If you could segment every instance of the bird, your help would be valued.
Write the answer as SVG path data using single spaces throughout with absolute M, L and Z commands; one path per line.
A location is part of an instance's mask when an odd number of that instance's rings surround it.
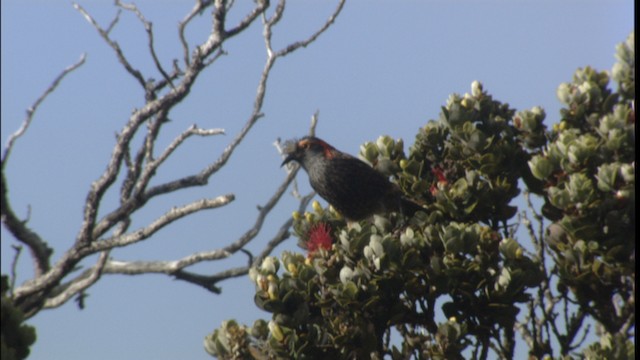
M 313 136 L 306 136 L 298 140 L 291 142 L 284 152 L 286 156 L 281 166 L 295 161 L 307 172 L 311 187 L 347 220 L 354 222 L 369 218 L 376 214 L 380 215 L 392 212 L 400 213 L 407 217 L 413 216 L 417 211 L 424 210 L 420 205 L 404 196 L 399 187 L 389 181 L 388 177 L 377 171 L 362 160 L 338 150 L 323 140 Z

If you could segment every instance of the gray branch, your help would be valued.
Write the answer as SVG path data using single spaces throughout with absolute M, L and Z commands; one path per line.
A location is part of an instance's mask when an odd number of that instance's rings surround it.
M 243 248 L 259 234 L 266 219 L 296 176 L 298 168 L 287 168 L 287 176 L 264 205 L 260 206 L 254 224 L 240 237 L 220 248 L 191 254 L 180 259 L 165 261 L 139 261 L 125 262 L 110 258 L 111 249 L 130 246 L 148 239 L 164 227 L 196 212 L 225 206 L 236 197 L 232 194 L 223 195 L 210 199 L 200 199 L 182 206 L 172 208 L 153 221 L 135 230 L 129 230 L 132 216 L 155 197 L 191 187 L 206 185 L 210 177 L 227 164 L 236 149 L 263 114 L 262 110 L 269 76 L 277 59 L 310 44 L 332 24 L 343 7 L 343 0 L 324 24 L 308 38 L 294 43 L 276 52 L 271 51 L 271 31 L 282 16 L 285 2 L 281 0 L 268 22 L 263 15 L 270 2 L 261 0 L 233 27 L 227 27 L 226 14 L 234 3 L 220 0 L 207 1 L 199 0 L 178 25 L 178 32 L 184 54 L 184 70 L 180 70 L 175 59 L 174 69 L 170 74 L 163 68 L 155 51 L 152 25 L 135 5 L 117 1 L 118 13 L 105 29 L 81 6 L 74 3 L 73 7 L 95 28 L 100 36 L 114 52 L 116 57 L 130 75 L 135 78 L 145 92 L 145 105 L 134 110 L 116 137 L 116 141 L 104 172 L 91 184 L 84 206 L 83 221 L 73 244 L 54 265 L 50 265 L 51 250 L 45 241 L 15 216 L 9 204 L 4 173 L 4 166 L 16 139 L 25 133 L 39 104 L 53 91 L 64 76 L 84 63 L 85 57 L 64 71 L 27 112 L 27 118 L 20 129 L 11 136 L 2 158 L 2 221 L 19 242 L 26 244 L 34 254 L 37 276 L 14 289 L 12 300 L 30 317 L 43 308 L 56 308 L 92 286 L 105 274 L 134 274 L 163 273 L 218 293 L 217 282 L 245 274 L 253 262 L 261 260 L 288 237 L 292 219 L 286 220 L 256 259 Z M 252 110 L 244 125 L 217 158 L 198 173 L 150 187 L 150 181 L 174 151 L 192 136 L 208 136 L 224 134 L 223 129 L 202 129 L 193 125 L 179 135 L 159 154 L 155 154 L 155 142 L 173 107 L 187 96 L 201 72 L 223 54 L 222 44 L 246 29 L 262 14 L 265 20 L 263 27 L 268 56 L 258 81 Z M 122 9 L 133 12 L 143 24 L 148 37 L 148 48 L 156 69 L 162 76 L 161 81 L 146 80 L 141 71 L 135 68 L 110 34 L 120 21 Z M 206 276 L 188 272 L 187 268 L 195 264 L 227 258 L 240 251 L 249 254 L 250 260 L 245 268 L 226 270 L 213 276 Z M 184 33 L 194 17 L 212 6 L 212 31 L 204 42 L 194 47 L 191 55 Z M 126 172 L 119 187 L 120 204 L 98 220 L 103 197 L 116 181 L 121 170 Z M 80 262 L 99 253 L 97 262 L 89 269 L 78 273 L 74 272 Z M 141 130 L 145 123 L 147 128 L 143 143 L 132 153 L 132 140 Z M 306 208 L 313 194 L 300 199 L 300 209 Z M 313 116 L 312 133 L 317 116 Z
M 34 117 L 36 111 L 42 103 L 58 86 L 67 75 L 77 69 L 85 63 L 86 59 L 86 55 L 82 54 L 79 61 L 64 69 L 26 111 L 26 116 L 19 129 L 10 136 L 5 147 L 0 164 L 0 176 L 1 188 L 0 192 L 1 212 L 1 220 L 4 225 L 18 241 L 24 243 L 29 249 L 34 262 L 34 268 L 35 276 L 39 276 L 48 271 L 50 267 L 49 258 L 53 251 L 43 239 L 26 225 L 27 221 L 23 221 L 18 218 L 12 208 L 8 196 L 8 187 L 5 176 L 5 167 L 16 141 L 26 133 Z

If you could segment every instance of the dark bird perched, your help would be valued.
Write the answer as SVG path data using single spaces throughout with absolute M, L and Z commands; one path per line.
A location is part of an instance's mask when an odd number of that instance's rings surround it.
M 307 136 L 290 145 L 285 151 L 287 155 L 283 162 L 282 166 L 292 161 L 298 162 L 308 173 L 310 184 L 314 190 L 348 220 L 357 221 L 367 218 L 375 214 L 383 214 L 391 212 L 399 212 L 409 217 L 422 208 L 416 203 L 404 197 L 399 188 L 390 182 L 388 178 L 364 162 L 355 157 L 339 151 L 319 138 Z

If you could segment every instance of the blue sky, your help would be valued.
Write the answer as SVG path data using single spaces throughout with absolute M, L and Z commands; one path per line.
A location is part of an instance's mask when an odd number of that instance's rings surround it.
M 349 1 L 333 27 L 310 46 L 278 61 L 270 77 L 262 118 L 224 168 L 204 187 L 192 189 L 151 202 L 134 220 L 131 230 L 144 225 L 171 207 L 202 198 L 234 192 L 237 200 L 225 208 L 203 212 L 171 225 L 143 243 L 111 253 L 119 260 L 168 260 L 219 247 L 235 240 L 255 222 L 256 205 L 264 204 L 285 176 L 272 141 L 300 136 L 307 132 L 311 115 L 319 109 L 318 135 L 345 152 L 357 153 L 360 144 L 386 134 L 412 145 L 417 129 L 438 115 L 449 94 L 469 92 L 471 82 L 478 79 L 495 98 L 519 110 L 538 105 L 546 109 L 548 122 L 557 121 L 559 105 L 555 95 L 558 84 L 570 80 L 575 69 L 588 65 L 604 71 L 613 65 L 615 46 L 633 30 L 633 1 Z M 25 117 L 25 111 L 63 68 L 87 54 L 87 63 L 68 77 L 40 108 L 28 133 L 18 141 L 6 169 L 12 207 L 24 217 L 31 208 L 29 226 L 49 242 L 56 259 L 72 244 L 81 223 L 83 202 L 91 183 L 102 173 L 114 143 L 114 134 L 121 129 L 132 109 L 143 105 L 143 94 L 96 32 L 67 1 L 2 1 L 1 129 L 3 146 Z M 217 297 L 200 288 L 159 275 L 133 276 L 104 276 L 89 292 L 86 309 L 81 312 L 72 301 L 55 310 L 43 311 L 30 320 L 39 334 L 30 359 L 208 359 L 202 347 L 203 337 L 231 317 L 250 325 L 256 318 L 269 318 L 253 305 L 253 285 L 246 277 L 222 283 L 223 293 Z M 194 122 L 205 128 L 224 127 L 227 136 L 192 139 L 158 172 L 156 183 L 195 173 L 218 156 L 243 125 L 251 111 L 258 79 L 266 57 L 259 23 L 226 45 L 227 54 L 203 74 L 187 99 L 176 108 L 158 141 L 161 148 Z M 158 55 L 165 66 L 181 55 L 176 25 L 193 5 L 187 1 L 137 2 L 147 19 L 153 22 Z M 311 34 L 335 8 L 334 1 L 291 1 L 274 36 L 275 48 Z M 112 33 L 130 59 L 148 77 L 160 78 L 149 57 L 143 28 L 131 13 L 125 13 Z M 287 194 L 268 218 L 261 233 L 248 248 L 254 251 L 261 249 L 296 207 L 296 201 Z M 116 13 L 110 1 L 80 2 L 104 26 Z M 208 274 L 245 263 L 245 256 L 240 255 L 224 261 L 196 266 L 193 270 Z M 193 44 L 208 35 L 210 16 L 201 16 L 187 34 Z M 2 229 L 2 274 L 8 271 L 13 255 L 11 235 Z M 29 278 L 32 270 L 26 251 L 20 259 L 18 283 Z M 248 2 L 240 2 L 228 20 L 235 22 Z M 116 191 L 105 198 L 105 210 L 115 206 Z M 305 173 L 299 176 L 302 192 L 310 191 Z M 294 238 L 274 252 L 296 248 Z

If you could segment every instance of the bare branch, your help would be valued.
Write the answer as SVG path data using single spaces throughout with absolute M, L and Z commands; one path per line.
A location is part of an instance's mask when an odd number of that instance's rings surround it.
M 100 253 L 98 261 L 95 266 L 88 270 L 88 275 L 80 281 L 74 282 L 65 287 L 63 291 L 57 294 L 52 293 L 50 297 L 45 302 L 43 308 L 47 309 L 59 307 L 65 303 L 76 294 L 80 293 L 98 281 L 102 274 L 105 265 L 109 257 L 109 251 L 104 251 Z
M 136 275 L 152 273 L 163 273 L 173 275 L 176 279 L 189 282 L 200 286 L 214 293 L 220 293 L 221 289 L 215 285 L 220 281 L 248 274 L 249 267 L 258 264 L 280 244 L 290 236 L 288 231 L 292 224 L 292 219 L 288 219 L 280 228 L 276 235 L 271 239 L 258 257 L 247 266 L 229 269 L 210 276 L 206 276 L 184 271 L 185 268 L 200 262 L 217 260 L 228 257 L 237 251 L 242 251 L 243 247 L 226 248 L 210 251 L 196 253 L 175 261 L 136 261 L 132 262 L 108 261 L 102 270 L 102 274 L 119 274 Z M 287 169 L 288 176 L 267 204 L 261 207 L 256 224 L 237 241 L 246 243 L 256 236 L 260 229 L 263 221 L 297 173 L 298 167 Z M 194 134 L 204 136 L 222 134 L 223 129 L 200 129 L 192 125 L 169 145 L 165 151 L 166 157 L 188 137 Z M 64 289 L 71 288 L 72 284 L 85 282 L 93 274 L 92 270 L 87 270 L 63 287 Z M 313 192 L 301 198 L 299 208 L 300 213 L 304 211 L 315 194 Z M 314 133 L 318 118 L 318 111 L 311 118 L 310 134 Z M 67 296 L 65 301 L 72 297 Z
M 136 193 L 141 194 L 151 178 L 158 168 L 175 150 L 179 146 L 188 138 L 194 135 L 203 136 L 208 136 L 224 134 L 225 133 L 223 129 L 203 129 L 199 128 L 194 124 L 175 139 L 173 141 L 157 159 L 150 162 L 145 168 L 141 177 L 141 178 L 136 187 Z
M 225 36 L 226 38 L 234 36 L 243 31 L 262 13 L 264 12 L 269 5 L 269 0 L 257 0 L 257 6 L 253 10 L 242 19 L 238 25 L 231 29 L 226 31 Z
M 216 53 L 210 58 L 206 60 L 205 59 L 204 66 L 208 66 L 210 65 L 220 58 L 221 56 L 226 55 L 227 55 L 227 53 L 221 46 Z
M 324 25 L 308 38 L 302 41 L 299 41 L 291 44 L 276 53 L 275 56 L 279 57 L 283 57 L 300 48 L 301 47 L 306 47 L 313 42 L 334 23 L 337 17 L 342 10 L 346 0 L 340 0 L 336 8 L 332 14 L 327 20 Z
M 156 160 L 152 159 L 149 148 L 154 143 L 155 135 L 148 135 L 147 140 L 149 145 L 145 148 L 145 152 L 142 151 L 137 154 L 135 164 L 130 168 L 122 190 L 122 202 L 120 207 L 107 215 L 97 223 L 94 229 L 92 237 L 96 238 L 104 234 L 111 226 L 127 216 L 131 214 L 142 206 L 151 198 L 158 195 L 178 190 L 187 187 L 206 184 L 208 178 L 211 174 L 202 173 L 198 175 L 191 176 L 156 186 L 149 191 L 145 192 L 146 187 L 159 166 L 172 154 L 175 149 L 179 146 L 188 138 L 193 135 L 206 136 L 224 134 L 224 130 L 220 129 L 201 129 L 193 125 L 174 140 Z M 150 161 L 143 170 L 142 163 L 145 157 Z M 135 190 L 135 195 L 131 196 L 132 190 Z M 143 153 L 147 153 L 147 155 L 143 157 Z
M 218 260 L 229 257 L 236 251 L 242 251 L 242 248 L 230 251 L 229 247 L 215 250 L 195 253 L 178 260 L 170 261 L 136 261 L 126 262 L 111 260 L 106 262 L 101 274 L 114 274 L 139 275 L 153 273 L 162 273 L 174 276 L 176 279 L 186 281 L 200 286 L 214 293 L 220 293 L 221 289 L 215 285 L 220 281 L 246 275 L 251 265 L 257 265 L 280 244 L 290 236 L 288 231 L 292 224 L 292 219 L 288 218 L 283 224 L 258 257 L 254 259 L 252 263 L 246 266 L 228 269 L 209 276 L 192 273 L 183 270 L 188 267 L 201 262 Z M 315 193 L 311 193 L 301 199 L 298 211 L 303 212 L 309 204 Z M 71 282 L 81 282 L 91 276 L 93 270 L 89 269 L 85 271 Z M 266 205 L 258 216 L 260 218 L 267 207 Z M 255 226 L 246 233 L 253 233 Z M 64 288 L 70 288 L 71 284 L 67 284 Z M 65 301 L 71 297 L 70 295 Z
M 12 247 L 15 251 L 15 254 L 11 264 L 11 275 L 9 287 L 8 291 L 9 297 L 13 297 L 13 290 L 15 287 L 15 282 L 17 277 L 17 273 L 16 271 L 18 260 L 22 251 L 23 247 L 19 245 L 12 245 Z
M 130 156 L 130 151 L 128 142 L 121 145 L 125 148 L 124 155 L 124 159 L 127 170 L 127 174 L 125 179 L 122 184 L 121 191 L 121 204 L 123 207 L 127 201 L 137 200 L 141 203 L 140 199 L 131 199 L 131 194 L 139 180 L 145 162 L 150 163 L 154 161 L 154 150 L 155 142 L 160 131 L 161 126 L 168 121 L 167 117 L 168 113 L 168 109 L 160 109 L 153 119 L 147 122 L 147 132 L 143 144 L 138 151 L 135 157 L 135 161 L 131 163 Z M 143 186 L 137 188 L 144 190 L 149 179 Z M 93 237 L 96 238 L 103 234 L 99 232 Z M 134 195 L 139 198 L 140 192 Z M 135 211 L 136 208 L 130 211 Z
M 235 149 L 241 142 L 254 125 L 263 115 L 261 111 L 264 99 L 268 77 L 277 57 L 268 57 L 260 78 L 254 103 L 254 108 L 252 113 L 242 129 L 228 146 L 224 150 L 218 160 L 197 176 L 183 179 L 176 182 L 166 184 L 162 186 L 152 188 L 148 191 L 147 196 L 151 197 L 165 192 L 169 189 L 179 188 L 203 184 L 212 175 L 225 165 L 233 153 Z M 226 37 L 233 36 L 240 30 L 245 28 L 259 15 L 266 9 L 266 2 L 259 2 L 258 6 L 242 20 L 240 24 L 233 30 L 226 33 Z M 304 41 L 308 44 L 312 42 L 331 25 L 342 8 L 343 2 L 342 2 L 324 26 L 310 38 Z M 214 33 L 221 30 L 221 24 L 224 20 L 224 14 L 214 15 Z M 214 37 L 213 33 L 209 40 L 199 48 L 204 56 L 207 53 L 206 49 L 212 46 L 210 43 Z M 299 46 L 287 51 L 287 54 L 299 48 Z M 215 11 L 225 11 L 221 8 L 217 7 Z M 266 24 L 265 26 L 270 28 L 273 24 Z
M 534 349 L 537 341 L 534 335 L 529 330 L 526 325 L 530 323 L 531 318 L 526 318 L 521 321 L 516 321 L 514 325 L 515 329 L 520 332 L 522 337 L 526 343 L 529 349 Z
M 25 119 L 18 130 L 10 136 L 2 156 L 0 163 L 1 191 L 0 190 L 1 216 L 2 222 L 15 238 L 29 247 L 32 256 L 34 260 L 35 272 L 35 276 L 40 276 L 50 268 L 49 260 L 52 250 L 40 236 L 26 226 L 26 221 L 19 220 L 12 208 L 8 198 L 8 188 L 4 173 L 5 167 L 15 143 L 17 139 L 24 135 L 28 129 L 39 106 L 58 86 L 66 76 L 84 64 L 86 60 L 86 54 L 82 54 L 79 60 L 75 63 L 63 70 L 27 110 Z
M 26 111 L 26 116 L 20 128 L 9 137 L 3 153 L 0 167 L 3 169 L 14 145 L 15 141 L 25 133 L 32 122 L 34 114 L 41 104 L 47 97 L 51 93 L 55 90 L 63 79 L 69 74 L 84 64 L 86 60 L 86 54 L 83 53 L 78 61 L 64 69 L 30 107 Z
M 172 209 L 147 226 L 132 233 L 121 235 L 117 235 L 105 240 L 94 242 L 89 245 L 85 244 L 78 244 L 64 254 L 60 260 L 46 273 L 27 283 L 16 289 L 15 294 L 16 298 L 23 298 L 27 296 L 54 286 L 55 282 L 67 274 L 75 265 L 81 259 L 94 253 L 109 250 L 115 247 L 121 247 L 135 243 L 145 239 L 172 222 L 196 212 L 207 209 L 211 209 L 223 206 L 227 204 L 235 198 L 232 194 L 228 194 L 212 199 L 204 199 L 188 204 L 184 206 Z
M 135 4 L 125 4 L 118 0 L 116 0 L 115 5 L 120 7 L 126 10 L 131 11 L 135 14 L 142 23 L 148 36 L 149 48 L 152 58 L 157 69 L 161 74 L 165 80 L 171 87 L 171 88 L 175 88 L 172 82 L 170 77 L 161 65 L 156 53 L 154 45 L 153 24 L 147 20 Z
M 184 276 L 185 275 L 194 275 L 183 271 L 175 274 L 177 279 L 187 281 L 202 286 L 211 291 L 210 287 L 214 287 L 219 290 L 215 285 L 220 281 L 242 276 L 246 275 L 251 267 L 255 266 L 259 266 L 266 257 L 270 255 L 273 250 L 280 244 L 289 238 L 290 234 L 289 230 L 293 223 L 293 219 L 289 218 L 283 224 L 258 257 L 254 259 L 250 255 L 250 260 L 248 265 L 224 270 L 211 276 L 202 277 Z M 303 198 L 299 207 L 300 211 L 304 211 L 315 194 L 314 192 Z
M 273 26 L 279 22 L 281 18 L 285 8 L 285 0 L 280 0 L 272 16 L 268 20 L 263 12 L 262 16 L 264 27 L 263 32 L 263 36 L 265 41 L 265 45 L 267 50 L 267 54 L 268 58 L 272 58 L 274 54 L 271 43 L 272 37 L 272 30 Z
M 269 241 L 267 245 L 254 261 L 252 265 L 257 266 L 263 262 L 264 258 L 270 255 L 273 250 L 285 240 L 289 237 L 289 230 L 293 224 L 293 219 L 289 218 L 280 228 L 274 237 Z M 302 214 L 316 194 L 315 192 L 311 192 L 305 196 L 300 199 L 300 204 L 297 210 Z
M 13 211 L 8 201 L 6 181 L 4 174 L 1 174 L 2 189 L 1 196 L 2 222 L 9 232 L 20 242 L 26 245 L 29 249 L 34 260 L 34 271 L 36 276 L 40 276 L 50 268 L 49 259 L 53 251 L 39 235 L 28 227 L 24 221 L 19 220 Z
M 234 194 L 229 194 L 210 199 L 202 199 L 180 207 L 175 207 L 145 227 L 137 230 L 131 233 L 120 236 L 116 236 L 103 240 L 92 243 L 87 252 L 90 253 L 111 249 L 115 247 L 121 247 L 141 241 L 149 237 L 162 228 L 170 223 L 193 213 L 208 209 L 213 209 L 226 205 L 235 199 Z
M 158 185 L 145 192 L 146 187 L 158 168 L 173 152 L 178 147 L 189 137 L 193 135 L 206 136 L 224 134 L 224 129 L 201 129 L 193 125 L 174 140 L 157 160 L 151 160 L 142 170 L 142 152 L 138 152 L 135 165 L 130 169 L 121 191 L 121 206 L 103 217 L 95 226 L 91 237 L 95 239 L 106 233 L 113 225 L 129 216 L 142 207 L 151 198 L 162 194 L 176 191 L 183 188 L 206 184 L 211 174 L 201 173 L 197 175 L 190 176 L 166 183 Z M 130 195 L 133 190 L 134 194 Z
M 72 4 L 75 9 L 80 12 L 87 21 L 97 30 L 100 35 L 104 40 L 115 52 L 118 58 L 118 59 L 125 68 L 134 78 L 138 80 L 143 89 L 146 89 L 146 83 L 142 75 L 139 70 L 133 68 L 124 55 L 118 43 L 114 41 L 109 37 L 109 33 L 99 25 L 95 19 L 82 7 L 78 4 L 74 2 Z M 111 24 L 115 24 L 115 19 Z M 112 28 L 110 24 L 109 32 Z
M 170 110 L 188 95 L 192 86 L 203 69 L 225 53 L 222 46 L 225 41 L 246 29 L 269 5 L 269 1 L 260 1 L 230 30 L 225 29 L 226 13 L 234 2 L 200 0 L 179 25 L 179 33 L 185 55 L 185 70 L 180 70 L 175 60 L 172 74 L 164 70 L 155 52 L 152 25 L 134 4 L 124 4 L 118 0 L 115 5 L 121 8 L 106 29 L 102 28 L 89 13 L 77 4 L 72 4 L 98 32 L 105 42 L 113 49 L 122 65 L 144 87 L 146 104 L 135 110 L 116 137 L 116 142 L 105 170 L 92 184 L 85 202 L 83 223 L 73 246 L 65 252 L 54 266 L 49 265 L 48 254 L 41 270 L 35 278 L 15 289 L 14 302 L 31 316 L 44 306 L 48 308 L 59 306 L 95 283 L 101 275 L 110 273 L 137 274 L 156 272 L 169 274 L 179 279 L 197 284 L 215 292 L 217 281 L 244 274 L 249 269 L 230 269 L 212 277 L 189 273 L 184 268 L 197 263 L 225 258 L 239 251 L 259 233 L 266 218 L 295 177 L 298 168 L 288 169 L 287 177 L 263 207 L 258 207 L 258 214 L 254 224 L 241 237 L 219 249 L 191 254 L 181 259 L 170 261 L 132 262 L 124 263 L 108 259 L 108 252 L 115 247 L 123 247 L 145 240 L 170 223 L 199 211 L 224 206 L 235 198 L 231 193 L 214 199 L 205 199 L 172 209 L 152 222 L 136 230 L 127 232 L 133 214 L 155 196 L 194 186 L 205 185 L 210 177 L 226 164 L 237 147 L 261 117 L 268 78 L 277 58 L 306 45 L 290 46 L 287 51 L 268 57 L 258 82 L 252 111 L 244 125 L 215 161 L 208 165 L 198 174 L 185 177 L 147 189 L 148 184 L 159 168 L 186 139 L 194 135 L 207 136 L 224 133 L 219 129 L 200 129 L 194 125 L 179 135 L 155 159 L 154 148 L 162 125 L 167 121 Z M 147 31 L 151 56 L 164 80 L 146 83 L 140 71 L 132 67 L 116 41 L 110 38 L 110 32 L 120 20 L 121 9 L 134 12 Z M 189 47 L 184 34 L 186 27 L 195 16 L 214 4 L 211 34 L 205 42 L 197 46 L 189 59 Z M 98 212 L 104 195 L 114 183 L 123 166 L 127 172 L 120 187 L 120 206 L 97 221 Z M 255 261 L 268 255 L 276 246 L 289 237 L 289 230 L 292 220 L 288 219 Z M 61 284 L 84 258 L 101 252 L 97 263 L 71 280 Z M 134 157 L 130 144 L 145 122 L 148 130 Z M 13 215 L 6 199 L 5 180 L 3 175 L 3 222 L 20 223 L 15 216 L 6 219 L 5 213 Z M 315 40 L 332 22 L 342 6 L 338 6 L 336 14 L 323 27 L 310 38 L 301 42 L 308 44 Z M 25 242 L 47 244 L 34 235 L 15 236 Z M 301 199 L 301 207 L 306 207 L 311 199 L 311 195 Z M 160 97 L 156 93 L 167 85 L 172 88 Z M 15 225 L 17 231 L 30 231 L 26 227 Z M 283 0 L 277 10 L 281 17 L 284 6 Z M 268 25 L 269 29 L 278 22 L 273 17 Z M 112 229 L 114 234 L 102 239 Z
M 116 15 L 109 25 L 105 31 L 108 35 L 110 33 L 117 24 L 119 21 L 122 10 L 120 9 L 119 8 L 116 14 Z
M 201 275 L 180 270 L 173 274 L 176 279 L 186 281 L 190 283 L 198 285 L 206 289 L 211 292 L 217 294 L 219 294 L 223 291 L 215 285 L 217 281 L 212 280 L 210 276 Z M 237 275 L 233 273 L 232 269 L 227 272 L 229 272 L 228 277 L 243 276 L 241 275 Z
M 264 206 L 259 207 L 259 213 L 254 226 L 247 231 L 237 240 L 224 248 L 224 250 L 230 253 L 234 253 L 242 248 L 259 233 L 266 217 L 277 203 L 292 181 L 295 177 L 297 171 L 292 171 Z
M 159 91 L 163 89 L 169 84 L 175 90 L 175 86 L 169 82 L 180 78 L 184 73 L 178 65 L 177 58 L 172 61 L 173 69 L 171 73 L 167 75 L 169 79 L 165 79 L 165 78 L 155 81 L 155 83 L 147 83 L 147 90 L 149 94 L 155 94 Z M 205 66 L 209 66 L 206 63 Z
M 211 292 L 218 294 L 222 292 L 221 288 L 217 286 L 218 282 L 246 275 L 248 272 L 248 267 L 238 267 L 225 270 L 210 276 L 201 275 L 181 270 L 172 275 L 178 280 L 182 280 L 202 287 Z
M 145 90 L 146 98 L 148 102 L 146 106 L 139 110 L 134 111 L 128 122 L 119 135 L 110 160 L 105 171 L 100 178 L 93 183 L 85 203 L 84 220 L 80 231 L 76 239 L 76 244 L 89 244 L 96 238 L 92 236 L 95 232 L 91 230 L 95 223 L 98 208 L 102 198 L 105 193 L 115 180 L 126 152 L 129 152 L 129 143 L 141 124 L 150 117 L 157 115 L 154 131 L 151 132 L 152 137 L 156 136 L 160 125 L 165 118 L 170 106 L 178 102 L 187 94 L 192 83 L 195 79 L 196 74 L 192 72 L 190 76 L 186 76 L 180 90 L 176 89 L 159 100 L 154 100 L 155 96 L 148 91 L 142 74 L 131 66 L 122 52 L 117 42 L 111 40 L 106 31 L 100 27 L 94 19 L 79 5 L 74 3 L 74 8 L 80 12 L 110 46 L 115 52 L 118 58 L 128 72 L 137 79 L 140 84 Z M 134 168 L 130 168 L 130 173 L 127 177 L 128 181 L 137 176 Z M 122 195 L 127 195 L 127 186 L 122 189 Z
M 198 185 L 206 184 L 207 179 L 225 165 L 233 153 L 236 148 L 242 141 L 246 135 L 257 121 L 264 115 L 261 113 L 266 87 L 266 83 L 271 69 L 273 65 L 273 60 L 268 60 L 263 71 L 260 79 L 252 113 L 244 126 L 228 146 L 224 149 L 222 153 L 216 161 L 205 169 L 198 175 L 182 179 L 169 183 L 154 187 L 148 190 L 146 196 L 151 197 L 177 189 Z
M 205 59 L 215 51 L 225 40 L 234 36 L 247 28 L 268 6 L 268 1 L 264 0 L 258 1 L 256 7 L 242 19 L 238 25 L 229 31 L 225 31 L 226 9 L 222 0 L 214 0 L 213 23 L 213 29 L 208 39 L 201 45 L 196 47 L 192 60 L 189 64 L 190 67 L 197 68 L 203 63 Z
M 101 234 L 101 231 L 92 231 L 96 219 L 98 207 L 104 194 L 115 180 L 125 155 L 129 150 L 129 143 L 143 122 L 155 115 L 156 118 L 150 129 L 145 143 L 144 154 L 147 158 L 151 157 L 151 146 L 159 130 L 160 125 L 165 121 L 169 109 L 187 95 L 198 73 L 193 70 L 186 74 L 184 81 L 173 90 L 159 99 L 148 102 L 143 108 L 134 112 L 118 136 L 111 158 L 104 173 L 92 185 L 85 204 L 85 214 L 83 224 L 75 242 L 82 243 L 89 243 L 96 238 L 95 234 Z M 128 206 L 132 206 L 131 209 L 137 209 L 136 205 L 140 206 L 151 196 L 141 199 L 130 199 Z M 127 175 L 127 180 L 137 179 L 137 173 Z M 123 204 L 117 215 L 122 216 L 124 210 L 128 209 Z M 140 152 L 136 162 L 141 165 L 142 157 Z M 194 185 L 201 185 L 206 183 L 206 179 L 204 179 Z M 172 191 L 183 187 L 172 187 L 168 189 Z M 125 196 L 127 191 L 122 191 Z
M 316 110 L 314 114 L 313 114 L 311 118 L 311 122 L 309 130 L 309 136 L 315 136 L 316 128 L 318 120 L 319 114 L 319 110 Z
M 118 173 L 125 153 L 128 149 L 128 145 L 141 123 L 145 118 L 143 114 L 137 111 L 132 117 L 120 134 L 117 139 L 117 143 L 113 150 L 111 158 L 104 173 L 97 180 L 93 182 L 85 203 L 84 216 L 84 220 L 82 226 L 76 239 L 76 244 L 90 244 L 96 237 L 92 236 L 95 234 L 94 228 L 98 210 L 101 200 L 106 191 L 116 179 Z
M 140 149 L 140 153 L 144 153 L 143 160 L 148 162 L 152 162 L 154 158 L 154 152 L 155 142 L 160 131 L 161 126 L 167 121 L 168 111 L 167 109 L 161 109 L 151 120 L 147 122 L 147 133 L 145 138 L 144 145 Z
M 222 271 L 212 276 L 206 277 L 197 277 L 183 276 L 185 272 L 181 272 L 181 276 L 177 276 L 178 279 L 188 281 L 204 287 L 211 291 L 211 286 L 219 290 L 215 285 L 219 281 L 247 274 L 251 266 L 257 266 L 280 244 L 290 236 L 289 230 L 293 223 L 292 218 L 289 218 L 280 228 L 273 238 L 270 240 L 259 256 L 252 261 L 248 266 L 235 268 Z M 311 200 L 315 195 L 315 191 L 309 194 L 300 198 L 299 212 L 304 212 Z M 314 134 L 318 118 L 318 110 L 312 117 L 310 129 L 310 134 Z M 299 167 L 287 168 L 288 178 L 293 177 L 294 181 Z M 274 144 L 281 155 L 283 153 L 278 140 Z
M 266 90 L 266 86 L 269 75 L 272 68 L 275 63 L 275 57 L 268 57 L 266 62 L 258 84 L 257 91 L 254 102 L 254 108 L 252 113 L 242 129 L 229 145 L 225 149 L 217 161 L 204 171 L 204 175 L 209 176 L 217 171 L 226 164 L 233 152 L 253 126 L 263 115 L 261 112 L 262 107 Z M 255 19 L 264 9 L 259 5 L 253 12 L 244 19 L 238 27 L 243 26 L 248 26 L 248 24 L 242 25 L 249 19 Z M 216 17 L 218 23 L 223 20 L 219 19 L 222 15 Z M 220 24 L 214 25 L 214 29 L 218 26 L 219 28 Z
M 121 206 L 101 219 L 94 228 L 92 234 L 93 239 L 97 238 L 107 232 L 109 228 L 134 212 L 146 203 L 152 197 L 188 187 L 206 184 L 211 174 L 205 172 L 156 186 L 145 192 L 145 188 L 157 169 L 174 151 L 181 144 L 189 137 L 193 135 L 206 136 L 224 134 L 224 129 L 199 129 L 194 125 L 175 139 L 157 160 L 153 160 L 150 149 L 153 145 L 158 127 L 152 127 L 145 143 L 144 151 L 140 151 L 136 157 L 135 164 L 131 167 L 121 190 Z M 142 162 L 145 157 L 149 162 L 146 167 L 142 170 Z M 135 187 L 135 196 L 130 196 Z
M 197 1 L 191 11 L 180 21 L 178 26 L 179 30 L 179 37 L 182 44 L 183 50 L 184 62 L 187 66 L 190 63 L 189 54 L 190 51 L 188 43 L 185 36 L 185 31 L 187 26 L 192 20 L 195 16 L 201 14 L 204 9 L 212 4 L 212 0 L 204 0 L 200 1 Z
M 128 144 L 141 122 L 145 120 L 155 112 L 161 111 L 176 103 L 188 94 L 191 86 L 202 68 L 202 61 L 211 51 L 219 46 L 220 42 L 214 43 L 209 41 L 201 47 L 202 51 L 198 57 L 194 57 L 194 61 L 189 67 L 181 84 L 177 86 L 174 90 L 163 97 L 149 103 L 145 107 L 134 114 L 119 136 L 112 158 L 105 173 L 93 184 L 85 208 L 85 220 L 77 241 L 90 242 L 96 237 L 91 235 L 101 234 L 106 228 L 102 227 L 97 231 L 89 232 L 95 221 L 97 206 L 106 190 L 114 181 L 124 154 L 124 150 L 128 148 Z M 203 185 L 207 183 L 209 177 L 222 166 L 226 163 L 232 152 L 255 122 L 262 114 L 254 112 L 249 122 L 231 145 L 227 147 L 218 161 L 200 174 L 155 187 L 146 192 L 143 196 L 143 201 L 133 201 L 128 206 L 142 205 L 146 199 L 168 192 L 192 186 Z M 122 216 L 122 211 L 118 211 L 115 215 Z M 252 17 L 248 16 L 245 20 Z

